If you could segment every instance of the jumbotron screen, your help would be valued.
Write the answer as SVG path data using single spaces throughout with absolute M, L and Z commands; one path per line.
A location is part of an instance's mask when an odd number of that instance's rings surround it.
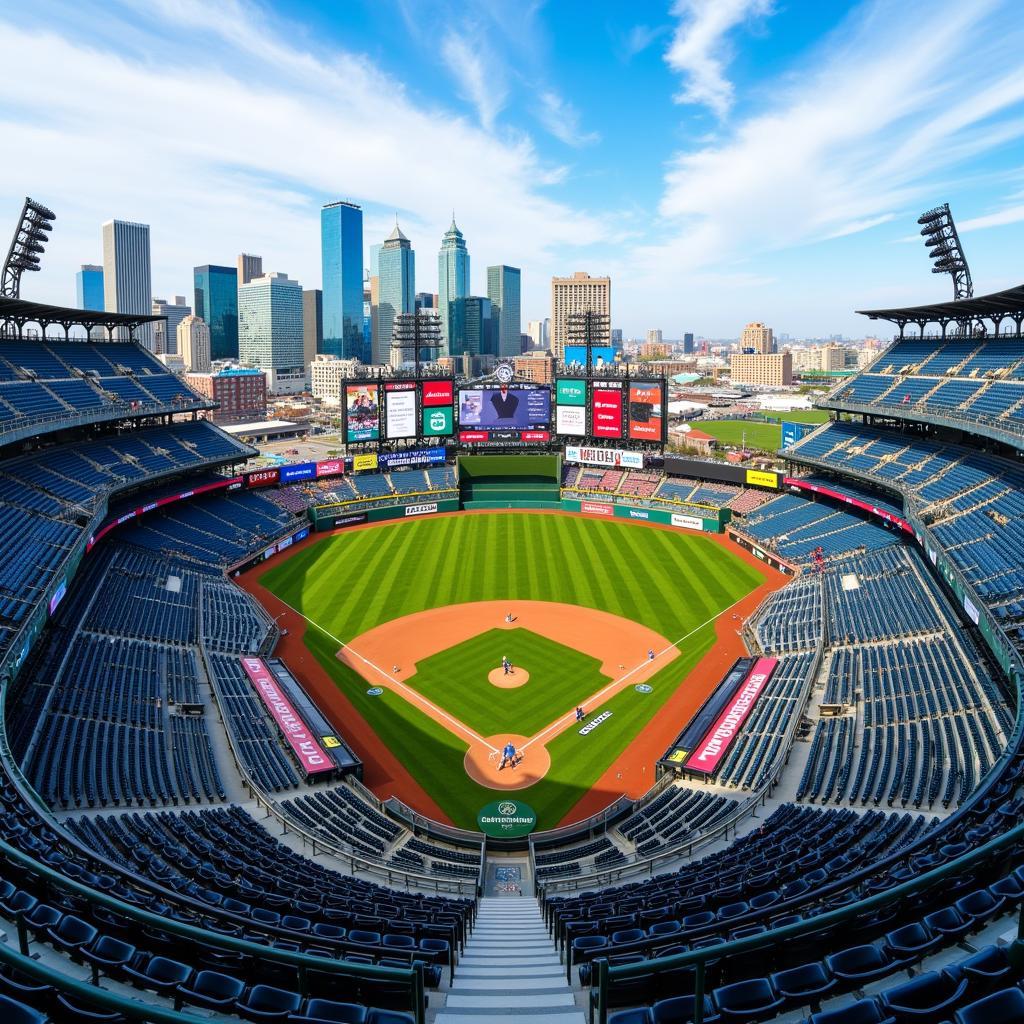
M 494 385 L 460 390 L 458 404 L 460 443 L 519 442 L 547 442 L 550 438 L 551 393 L 548 385 Z

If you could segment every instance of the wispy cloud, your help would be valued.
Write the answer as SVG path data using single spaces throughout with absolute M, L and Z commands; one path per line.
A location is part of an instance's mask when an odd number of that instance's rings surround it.
M 675 98 L 678 103 L 705 105 L 720 118 L 725 117 L 732 105 L 734 96 L 733 86 L 726 76 L 726 66 L 731 58 L 728 36 L 733 29 L 749 20 L 769 15 L 773 9 L 773 0 L 676 0 L 671 12 L 680 20 L 664 58 L 668 65 L 683 76 L 683 84 Z
M 549 133 L 566 144 L 575 147 L 587 146 L 599 141 L 600 135 L 595 131 L 585 131 L 581 128 L 579 112 L 574 105 L 552 90 L 546 90 L 540 94 L 539 118 Z
M 616 47 L 619 57 L 627 62 L 633 57 L 646 50 L 662 36 L 671 30 L 669 25 L 658 25 L 636 24 L 623 36 L 619 38 Z
M 487 61 L 479 39 L 472 39 L 466 35 L 450 31 L 443 40 L 441 54 L 446 66 L 458 84 L 461 96 L 476 108 L 481 124 L 488 131 L 493 131 L 497 117 L 505 105 L 507 93 L 500 71 L 493 60 Z

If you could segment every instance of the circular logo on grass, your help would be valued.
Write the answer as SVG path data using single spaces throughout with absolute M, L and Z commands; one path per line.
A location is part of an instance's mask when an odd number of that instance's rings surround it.
M 528 805 L 518 801 L 506 799 L 486 805 L 478 812 L 477 821 L 480 830 L 488 836 L 496 838 L 515 838 L 527 835 L 535 828 L 537 820 L 536 812 Z
M 647 684 L 636 684 L 634 688 L 636 692 L 644 694 L 648 694 L 653 692 L 653 687 Z
M 367 690 L 367 695 L 375 697 L 383 694 L 384 692 L 383 688 L 379 687 L 372 687 Z

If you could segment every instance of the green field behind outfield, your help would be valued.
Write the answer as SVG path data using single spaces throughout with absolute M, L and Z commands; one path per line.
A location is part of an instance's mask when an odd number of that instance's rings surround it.
M 748 448 L 775 452 L 781 445 L 781 424 L 746 420 L 719 420 L 703 421 L 695 421 L 694 427 L 714 437 L 723 444 L 738 446 L 745 442 Z
M 263 585 L 310 620 L 304 642 L 362 716 L 456 824 L 474 829 L 477 810 L 501 794 L 469 780 L 462 767 L 466 743 L 391 691 L 370 697 L 366 680 L 337 660 L 338 640 L 346 642 L 381 623 L 433 607 L 475 601 L 524 599 L 557 601 L 601 609 L 647 625 L 674 642 L 711 620 L 761 582 L 760 574 L 727 549 L 696 534 L 559 514 L 495 514 L 447 516 L 331 535 L 291 556 L 263 575 Z M 538 828 L 552 827 L 572 808 L 655 714 L 714 642 L 714 626 L 708 623 L 680 644 L 680 654 L 648 680 L 654 691 L 645 695 L 629 687 L 589 714 L 608 709 L 614 714 L 587 737 L 571 729 L 547 744 L 553 764 L 545 779 L 514 795 L 538 811 Z M 461 644 L 424 661 L 424 678 L 410 684 L 429 688 L 432 701 L 457 716 L 488 713 L 485 708 L 472 709 L 465 687 L 452 680 L 448 692 L 434 662 L 447 672 L 454 661 L 471 679 L 485 678 L 504 653 L 531 672 L 531 682 L 520 689 L 481 691 L 495 710 L 494 723 L 521 700 L 514 730 L 510 722 L 478 729 L 486 735 L 506 730 L 530 735 L 537 730 L 517 726 L 542 719 L 541 726 L 582 700 L 571 687 L 555 691 L 546 710 L 532 684 L 534 673 L 547 680 L 551 666 L 527 663 L 543 655 L 544 638 L 513 629 L 529 652 L 494 651 L 491 642 Z M 572 672 L 593 672 L 593 693 L 603 685 L 598 666 L 571 660 Z M 560 646 L 553 656 L 567 657 Z
M 809 410 L 797 410 L 781 413 L 764 413 L 766 419 L 780 422 L 784 421 L 819 424 L 829 419 L 831 414 L 828 410 L 811 409 Z

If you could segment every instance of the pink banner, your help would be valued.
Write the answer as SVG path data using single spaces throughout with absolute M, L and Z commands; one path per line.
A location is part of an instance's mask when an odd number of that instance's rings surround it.
M 241 662 L 257 693 L 274 719 L 307 775 L 311 775 L 333 770 L 335 766 L 281 691 L 277 682 L 263 661 L 259 658 L 242 657 Z
M 889 512 L 854 497 L 821 485 L 814 484 L 798 478 L 786 477 L 783 482 L 786 485 L 828 496 L 860 509 L 871 513 L 887 522 L 894 523 L 907 533 L 914 533 L 913 528 L 909 522 Z
M 725 709 L 705 736 L 696 746 L 693 753 L 685 763 L 685 769 L 710 773 L 714 772 L 752 709 L 758 697 L 768 682 L 778 663 L 775 658 L 759 658 Z

